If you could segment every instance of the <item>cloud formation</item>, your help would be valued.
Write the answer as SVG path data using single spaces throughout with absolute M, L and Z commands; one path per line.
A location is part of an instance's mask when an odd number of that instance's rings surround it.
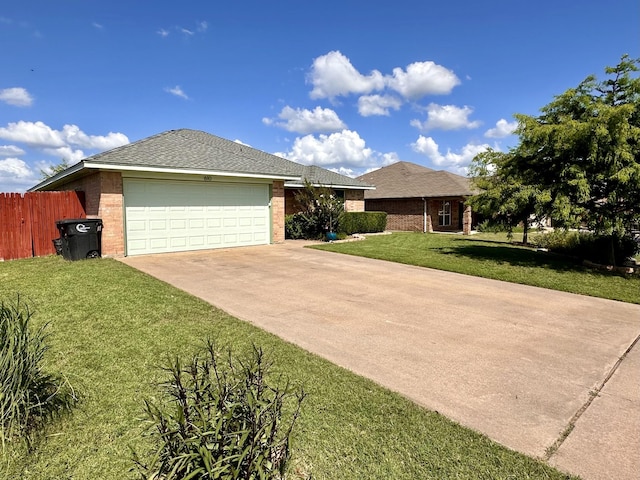
M 4 146 L 0 146 L 0 156 L 4 157 L 13 156 L 17 156 L 24 155 L 26 152 L 22 149 L 16 146 L 12 145 L 6 145 Z
M 19 87 L 13 87 L 0 90 L 0 101 L 4 102 L 10 105 L 22 107 L 27 107 L 33 105 L 33 98 L 25 88 Z
M 6 127 L 0 127 L 0 139 L 24 144 L 30 147 L 42 149 L 56 149 L 72 145 L 91 150 L 108 150 L 129 143 L 127 136 L 121 133 L 110 132 L 105 136 L 88 135 L 75 125 L 64 125 L 62 130 L 56 130 L 41 122 L 30 122 L 21 121 L 13 123 L 9 123 Z
M 411 121 L 410 124 L 422 131 L 426 131 L 435 129 L 448 130 L 473 129 L 480 126 L 482 122 L 476 121 L 470 121 L 468 117 L 473 113 L 473 109 L 467 106 L 462 107 L 458 107 L 454 105 L 440 105 L 432 103 L 426 107 L 427 115 L 427 119 L 424 123 L 416 119 Z
M 429 95 L 442 95 L 451 93 L 454 87 L 460 84 L 458 77 L 450 70 L 431 61 L 416 62 L 409 65 L 405 72 L 400 68 L 393 68 L 393 76 L 387 79 L 387 85 L 392 89 L 396 91 L 406 98 L 414 100 Z
M 360 115 L 364 117 L 373 116 L 389 116 L 390 112 L 390 109 L 399 110 L 403 102 L 398 98 L 391 95 L 377 95 L 363 95 L 358 100 L 358 111 Z
M 466 174 L 468 165 L 476 155 L 487 150 L 490 146 L 487 144 L 468 144 L 462 147 L 459 153 L 452 152 L 449 148 L 444 154 L 439 151 L 439 147 L 433 138 L 420 135 L 416 141 L 410 145 L 414 151 L 427 157 L 431 162 L 437 166 L 456 170 L 459 174 Z
M 163 90 L 166 92 L 178 97 L 188 100 L 189 98 L 188 96 L 182 89 L 179 85 L 174 86 L 176 87 L 171 88 L 167 87 Z
M 328 135 L 321 134 L 317 136 L 309 135 L 296 138 L 289 152 L 280 152 L 274 154 L 305 165 L 315 165 L 340 171 L 348 172 L 356 176 L 355 169 L 363 169 L 383 166 L 398 161 L 397 155 L 393 153 L 383 154 L 366 147 L 365 142 L 356 131 L 344 130 Z
M 510 122 L 504 119 L 500 119 L 500 120 L 496 122 L 496 127 L 490 129 L 485 132 L 484 136 L 488 138 L 504 138 L 514 133 L 518 125 L 518 121 Z
M 366 75 L 361 74 L 351 63 L 349 59 L 339 51 L 332 51 L 315 59 L 306 80 L 314 87 L 310 94 L 311 99 L 327 98 L 332 100 L 340 96 L 347 96 L 353 94 L 364 95 L 387 88 L 399 94 L 404 98 L 410 100 L 416 100 L 427 95 L 441 95 L 450 93 L 455 86 L 459 85 L 460 81 L 453 71 L 431 61 L 415 62 L 407 66 L 405 70 L 398 67 L 394 68 L 391 75 L 383 75 L 379 70 L 374 70 Z
M 277 126 L 283 128 L 288 131 L 303 134 L 318 132 L 333 132 L 345 129 L 346 125 L 338 116 L 336 112 L 328 108 L 317 107 L 313 110 L 303 109 L 294 109 L 286 105 L 279 114 L 278 119 L 262 118 L 263 124 Z

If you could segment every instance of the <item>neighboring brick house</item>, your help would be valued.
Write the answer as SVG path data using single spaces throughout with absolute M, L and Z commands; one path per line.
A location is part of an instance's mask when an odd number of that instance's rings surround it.
M 465 205 L 465 199 L 474 194 L 469 178 L 445 171 L 438 171 L 408 162 L 401 161 L 358 177 L 361 181 L 375 185 L 375 190 L 366 190 L 364 194 L 366 211 L 383 211 L 387 213 L 387 229 L 398 231 L 417 231 L 424 232 L 443 231 L 447 232 L 460 231 L 467 235 L 471 232 L 472 214 L 470 206 Z
M 363 182 L 317 167 L 307 167 L 253 148 L 200 131 L 182 129 L 168 131 L 89 157 L 33 187 L 30 191 L 45 190 L 73 190 L 85 192 L 85 208 L 88 218 L 101 218 L 104 225 L 102 236 L 102 253 L 106 256 L 133 255 L 277 243 L 284 240 L 284 221 L 288 192 L 298 188 L 307 180 L 317 186 L 328 186 L 344 192 L 346 210 L 364 211 L 364 191 L 373 187 Z

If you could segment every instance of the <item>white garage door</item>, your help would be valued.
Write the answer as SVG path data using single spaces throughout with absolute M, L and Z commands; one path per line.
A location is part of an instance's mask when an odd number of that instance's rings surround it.
M 124 179 L 124 195 L 127 255 L 132 255 L 266 244 L 270 241 L 269 186 L 265 184 L 222 183 L 210 182 L 202 183 Z

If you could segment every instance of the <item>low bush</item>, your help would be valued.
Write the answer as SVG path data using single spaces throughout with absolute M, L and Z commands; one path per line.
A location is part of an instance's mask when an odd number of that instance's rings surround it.
M 256 479 L 272 479 L 283 478 L 290 453 L 289 438 L 305 395 L 303 391 L 295 392 L 288 384 L 283 387 L 271 387 L 266 378 L 271 366 L 261 349 L 254 347 L 253 355 L 244 361 L 233 362 L 230 351 L 225 361 L 221 361 L 213 343 L 209 340 L 203 355 L 196 356 L 185 366 L 177 358 L 165 369 L 171 378 L 163 385 L 164 402 L 157 404 L 149 400 L 145 401 L 146 418 L 152 429 L 151 434 L 159 448 L 147 463 L 134 453 L 134 461 L 144 479 Z M 283 425 L 283 409 L 293 403 L 287 422 Z
M 21 439 L 31 448 L 34 440 L 47 422 L 57 415 L 70 409 L 76 399 L 70 384 L 61 376 L 45 372 L 44 365 L 45 355 L 48 350 L 47 342 L 46 324 L 34 330 L 30 325 L 33 314 L 28 305 L 22 303 L 19 298 L 13 303 L 0 302 L 0 380 L 2 387 L 0 394 L 0 434 L 3 446 L 6 442 Z
M 531 243 L 540 248 L 545 248 L 553 252 L 576 257 L 582 260 L 588 260 L 600 264 L 622 265 L 627 258 L 633 256 L 638 250 L 638 243 L 631 237 L 604 236 L 586 232 L 558 230 L 535 236 Z
M 356 233 L 370 233 L 383 232 L 386 228 L 387 220 L 387 216 L 386 212 L 345 212 L 340 216 L 339 223 L 339 231 L 349 235 Z

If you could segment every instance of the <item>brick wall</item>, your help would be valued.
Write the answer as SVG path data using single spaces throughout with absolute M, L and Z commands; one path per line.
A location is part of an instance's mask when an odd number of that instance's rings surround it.
M 387 213 L 387 229 L 394 231 L 417 231 L 421 232 L 425 230 L 424 201 L 420 198 L 409 198 L 405 199 L 370 199 L 365 201 L 365 211 L 383 211 Z M 427 206 L 426 231 L 461 231 L 465 226 L 463 219 L 460 215 L 461 198 L 444 198 L 427 200 Z M 451 224 L 447 226 L 439 224 L 439 212 L 442 208 L 442 201 L 449 201 L 451 206 Z M 469 233 L 471 222 L 471 211 L 469 206 L 465 212 L 468 216 Z
M 345 211 L 350 212 L 360 212 L 365 211 L 364 190 L 345 190 Z
M 284 181 L 274 181 L 272 187 L 271 209 L 272 215 L 272 243 L 282 243 L 285 239 L 285 196 Z

